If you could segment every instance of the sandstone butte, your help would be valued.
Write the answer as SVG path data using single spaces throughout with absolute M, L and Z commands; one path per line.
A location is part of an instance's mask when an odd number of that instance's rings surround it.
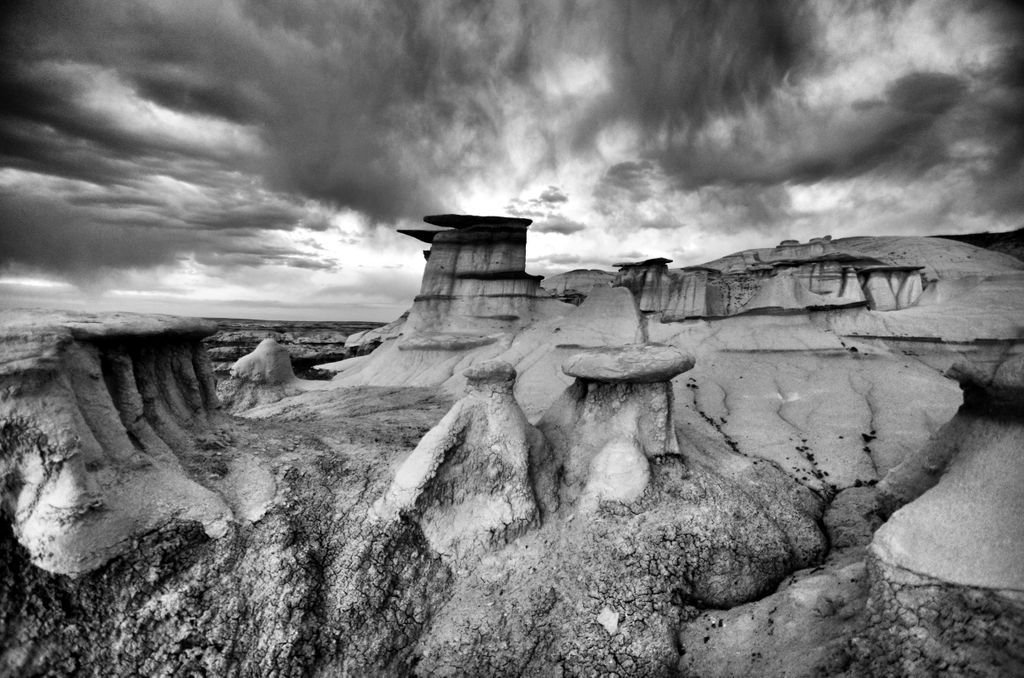
M 1024 675 L 1024 262 L 1008 256 L 940 238 L 818 238 L 736 253 L 697 267 L 670 268 L 667 258 L 619 263 L 614 271 L 573 271 L 545 280 L 526 272 L 527 219 L 439 214 L 405 233 L 429 245 L 421 288 L 408 313 L 389 325 L 347 337 L 346 348 L 373 352 L 333 364 L 330 382 L 296 379 L 285 348 L 269 338 L 217 383 L 201 340 L 216 330 L 210 322 L 172 317 L 11 311 L 0 314 L 0 494 L 3 576 L 0 580 L 0 675 L 238 675 L 1001 676 Z

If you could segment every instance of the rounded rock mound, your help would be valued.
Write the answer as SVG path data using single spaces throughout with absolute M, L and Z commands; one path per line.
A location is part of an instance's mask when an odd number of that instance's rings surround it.
M 570 357 L 563 365 L 563 372 L 570 376 L 591 381 L 637 383 L 651 383 L 667 381 L 678 375 L 691 369 L 694 365 L 694 358 L 671 346 L 655 344 L 633 344 L 619 347 L 596 348 L 583 350 Z
M 289 352 L 273 338 L 267 338 L 262 341 L 253 352 L 239 359 L 231 368 L 231 376 L 238 379 L 259 384 L 273 385 L 286 384 L 296 379 L 292 367 Z

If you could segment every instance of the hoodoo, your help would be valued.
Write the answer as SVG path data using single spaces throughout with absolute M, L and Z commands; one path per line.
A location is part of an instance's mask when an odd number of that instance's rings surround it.
M 475 333 L 513 330 L 534 320 L 534 308 L 544 298 L 540 289 L 541 277 L 525 273 L 526 230 L 533 221 L 529 219 L 498 216 L 449 215 L 426 216 L 423 220 L 434 228 L 402 229 L 398 231 L 432 245 L 424 253 L 426 261 L 420 292 L 416 297 L 405 328 L 407 335 L 430 333 L 470 331 Z
M 666 455 L 679 455 L 679 448 L 672 420 L 673 400 L 670 379 L 694 367 L 694 359 L 671 346 L 636 344 L 628 346 L 586 350 L 569 357 L 562 370 L 577 379 L 550 408 L 538 425 L 551 442 L 555 455 L 563 466 L 564 496 L 571 501 L 580 500 L 584 509 L 592 510 L 600 500 L 613 500 L 627 503 L 640 498 L 651 476 L 648 459 Z

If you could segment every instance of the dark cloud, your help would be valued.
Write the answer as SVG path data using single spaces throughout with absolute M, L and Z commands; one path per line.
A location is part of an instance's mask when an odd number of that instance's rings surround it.
M 600 196 L 610 191 L 622 194 L 629 202 L 638 203 L 646 201 L 654 195 L 654 190 L 652 184 L 652 178 L 655 172 L 655 164 L 648 160 L 628 161 L 615 164 L 608 168 L 599 182 L 595 192 Z
M 774 0 L 756 2 L 708 0 L 677 2 L 673 0 L 630 0 L 602 5 L 608 15 L 603 22 L 613 80 L 609 94 L 597 102 L 577 131 L 577 143 L 591 144 L 610 121 L 625 120 L 638 123 L 653 143 L 664 143 L 679 135 L 686 136 L 698 129 L 714 115 L 737 110 L 766 99 L 786 76 L 796 73 L 815 55 L 806 3 Z
M 893 108 L 922 116 L 937 116 L 943 114 L 959 102 L 966 90 L 966 86 L 962 79 L 948 74 L 940 73 L 916 72 L 901 77 L 891 83 L 887 89 L 888 102 Z
M 0 189 L 0 267 L 21 264 L 45 271 L 58 272 L 77 283 L 92 284 L 112 270 L 145 268 L 173 264 L 183 257 L 192 256 L 199 263 L 221 267 L 275 265 L 314 269 L 337 270 L 337 262 L 327 258 L 304 255 L 291 246 L 268 237 L 266 229 L 288 230 L 289 210 L 270 209 L 264 216 L 259 208 L 242 208 L 239 213 L 215 211 L 216 217 L 205 223 L 201 213 L 192 214 L 189 220 L 174 221 L 169 215 L 125 211 L 129 207 L 152 207 L 145 199 L 133 204 L 131 199 L 106 196 L 85 196 L 69 201 Z
M 575 233 L 586 229 L 585 225 L 579 222 L 560 216 L 554 216 L 545 219 L 532 225 L 531 230 L 537 232 L 568 234 Z
M 817 110 L 798 108 L 781 108 L 773 112 L 774 118 L 761 134 L 736 136 L 727 140 L 700 141 L 660 152 L 657 156 L 660 169 L 686 189 L 717 185 L 778 185 L 786 182 L 805 183 L 859 176 L 879 168 L 915 176 L 949 159 L 948 146 L 959 138 L 937 133 L 935 128 L 964 100 L 966 85 L 961 79 L 947 74 L 914 72 L 895 78 L 887 88 L 885 100 L 860 101 L 848 108 L 834 107 Z
M 81 279 L 91 278 L 102 268 L 144 268 L 173 262 L 179 251 L 188 245 L 188 237 L 178 229 L 126 228 L 91 217 L 84 211 L 62 203 L 34 196 L 20 195 L 5 191 L 0 196 L 0 265 L 19 263 L 51 271 L 62 271 Z
M 540 194 L 539 199 L 542 202 L 550 204 L 556 204 L 568 202 L 568 196 L 557 187 L 555 186 L 550 186 Z
M 784 186 L 868 176 L 905 181 L 945 167 L 971 176 L 978 186 L 972 210 L 1022 210 L 1019 187 L 1024 171 L 1024 59 L 1020 49 L 1009 49 L 988 68 L 963 67 L 952 73 L 893 68 L 890 81 L 859 102 L 810 102 L 801 87 L 836 66 L 828 42 L 851 13 L 876 13 L 882 26 L 916 6 L 952 21 L 963 10 L 992 17 L 992 44 L 1019 45 L 1024 32 L 1021 12 L 1009 3 L 936 4 L 855 2 L 824 5 L 803 0 L 620 0 L 609 2 L 345 1 L 295 0 L 149 3 L 111 0 L 100 3 L 14 3 L 6 6 L 0 29 L 0 167 L 46 177 L 43 188 L 22 181 L 0 204 L 0 263 L 18 262 L 79 275 L 91 268 L 156 266 L 199 252 L 204 261 L 246 267 L 272 262 L 288 266 L 330 267 L 272 237 L 285 230 L 329 230 L 329 209 L 352 210 L 365 224 L 389 225 L 452 209 L 462 186 L 507 183 L 509 192 L 534 190 L 536 177 L 577 158 L 609 164 L 591 191 L 577 189 L 615 229 L 673 229 L 686 224 L 666 205 L 681 194 L 741 225 L 765 229 L 793 216 Z M 537 219 L 536 230 L 569 234 L 583 227 L 560 212 L 570 195 L 552 184 L 532 197 L 510 202 L 508 213 Z M 599 69 L 591 87 L 576 91 L 569 63 Z M 267 251 L 249 251 L 249 242 L 267 239 Z
M 516 109 L 503 103 L 503 97 L 538 95 L 535 79 L 553 53 L 568 52 L 587 58 L 607 49 L 615 88 L 591 106 L 576 129 L 596 132 L 626 118 L 655 131 L 700 125 L 710 114 L 762 98 L 783 75 L 797 66 L 804 38 L 798 3 L 777 0 L 762 2 L 627 2 L 588 7 L 573 2 L 484 4 L 454 0 L 438 3 L 350 2 L 332 6 L 317 2 L 142 5 L 113 2 L 91 7 L 67 5 L 58 11 L 28 4 L 10 23 L 0 91 L 14 120 L 51 125 L 57 133 L 98 146 L 105 157 L 181 151 L 173 146 L 135 135 L 75 104 L 84 86 L 72 79 L 52 80 L 31 67 L 49 63 L 79 63 L 106 69 L 142 98 L 179 111 L 254 126 L 270 148 L 259 171 L 277 187 L 361 211 L 378 220 L 391 221 L 441 208 L 453 185 L 485 167 L 500 165 L 504 152 L 499 133 Z M 541 197 L 547 203 L 565 195 L 556 189 Z M 545 106 L 538 96 L 533 114 Z

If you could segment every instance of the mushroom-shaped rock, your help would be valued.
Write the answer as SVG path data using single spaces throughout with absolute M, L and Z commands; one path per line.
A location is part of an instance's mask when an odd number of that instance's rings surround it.
M 637 383 L 665 382 L 693 367 L 695 359 L 672 346 L 648 344 L 634 344 L 621 347 L 596 348 L 578 352 L 567 360 L 563 366 L 563 372 L 567 375 L 591 381 Z
M 438 424 L 428 432 L 399 468 L 387 492 L 370 510 L 371 517 L 380 520 L 396 520 L 403 516 L 418 523 L 432 549 L 449 562 L 474 557 L 491 548 L 508 542 L 539 523 L 540 513 L 531 479 L 531 467 L 542 465 L 547 451 L 543 437 L 526 419 L 513 395 L 516 373 L 510 364 L 499 361 L 488 361 L 466 369 L 467 391 Z
M 671 378 L 692 368 L 694 360 L 677 349 L 668 346 L 635 344 L 622 347 L 585 350 L 570 357 L 562 367 L 565 373 L 576 377 L 576 381 L 552 405 L 538 424 L 550 442 L 556 462 L 562 469 L 561 495 L 570 502 L 576 501 L 585 510 L 592 510 L 601 499 L 629 503 L 643 494 L 650 476 L 649 459 L 664 455 L 679 455 L 679 449 L 672 420 L 672 399 Z

